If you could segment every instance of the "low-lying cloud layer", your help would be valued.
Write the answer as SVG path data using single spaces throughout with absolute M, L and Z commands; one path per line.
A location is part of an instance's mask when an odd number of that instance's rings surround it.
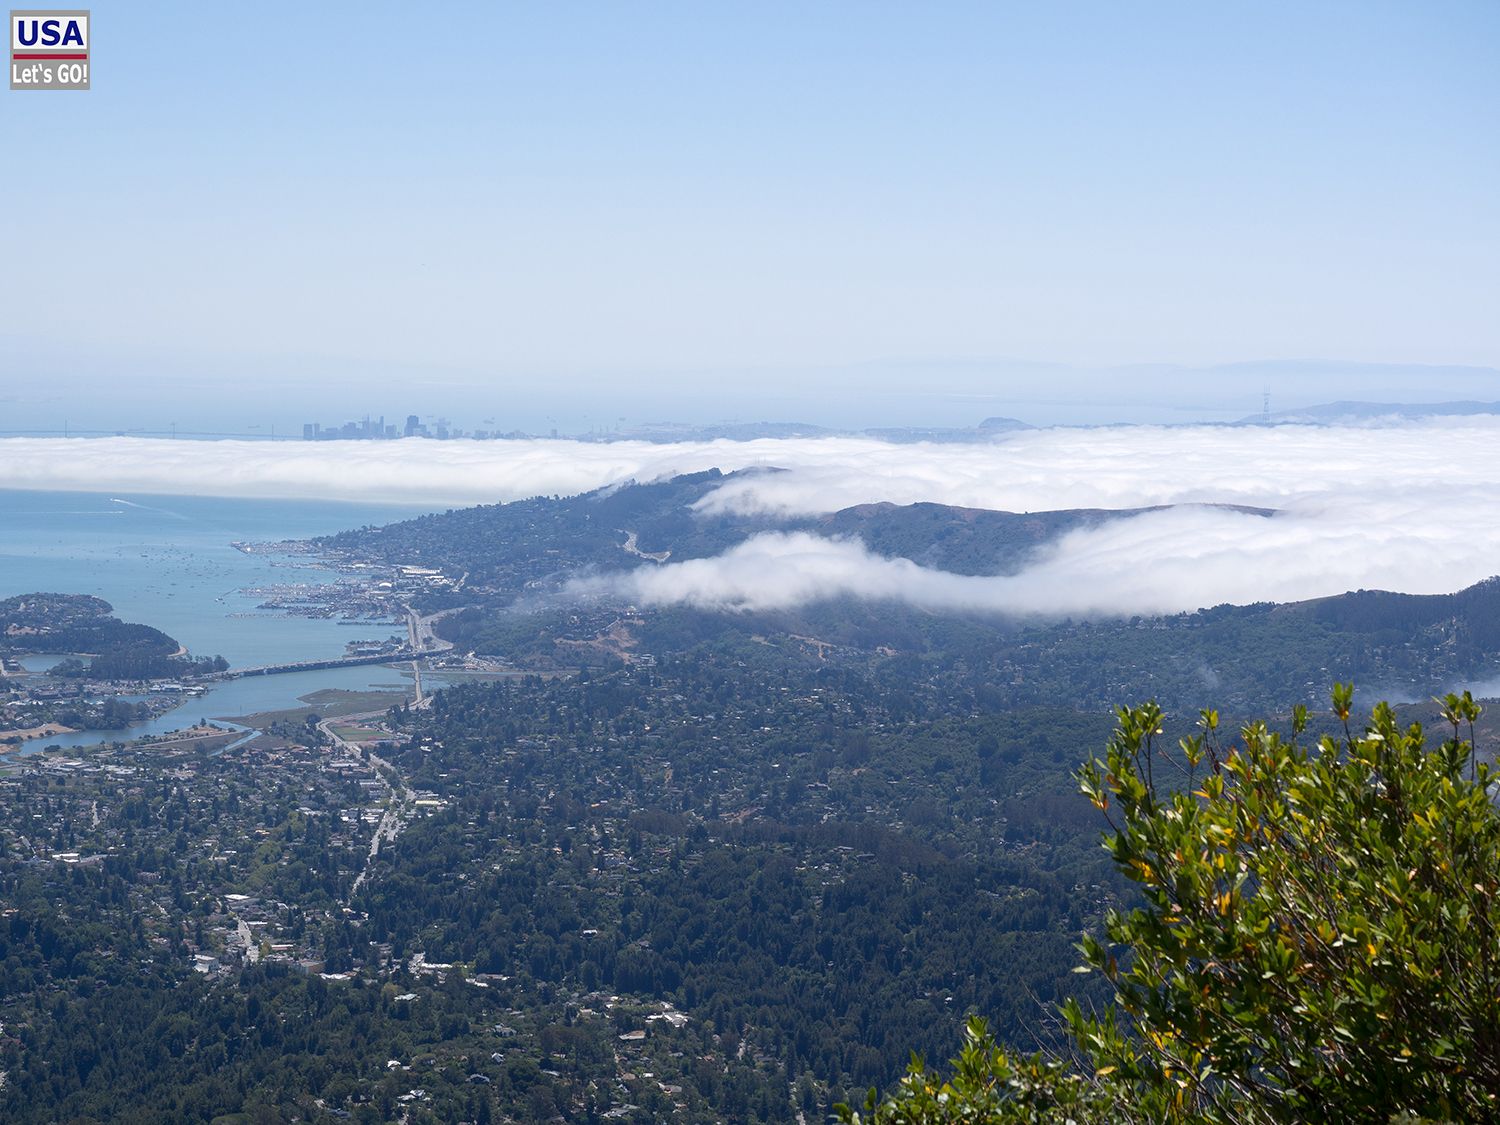
M 422 504 L 431 507 L 501 502 L 541 495 L 572 495 L 630 479 L 649 480 L 723 465 L 736 467 L 772 463 L 779 442 L 654 444 L 642 442 L 589 443 L 564 440 L 435 442 L 426 440 L 298 442 L 197 441 L 118 437 L 93 439 L 23 438 L 0 439 L 0 488 L 91 492 L 110 491 L 262 498 L 292 498 Z
M 1015 511 L 1195 503 L 1238 504 L 1277 509 L 1275 519 L 1201 507 L 1151 513 L 1064 536 L 1021 575 L 973 579 L 874 556 L 858 543 L 779 534 L 760 536 L 725 555 L 591 581 L 640 602 L 771 609 L 839 595 L 901 600 L 935 610 L 1070 613 L 1182 611 L 1227 601 L 1288 600 L 1364 588 L 1446 593 L 1500 571 L 1500 416 L 1478 416 L 1384 425 L 1334 427 L 1133 427 L 1030 431 L 991 445 L 899 445 L 858 438 L 602 444 L 563 441 L 332 443 L 193 442 L 129 439 L 0 439 L 0 487 L 421 502 L 429 505 L 492 502 L 542 494 L 571 494 L 631 479 L 644 481 L 710 468 L 778 467 L 788 471 L 733 480 L 704 498 L 704 511 L 811 515 L 865 502 L 932 502 Z
M 804 533 L 763 533 L 719 556 L 580 580 L 569 588 L 579 595 L 606 595 L 647 606 L 681 605 L 732 611 L 780 610 L 842 596 L 898 601 L 931 611 L 1060 616 L 1094 616 L 1183 612 L 1217 604 L 1299 600 L 1360 588 L 1449 593 L 1500 569 L 1500 529 L 1493 524 L 1459 552 L 1450 529 L 1425 521 L 1408 530 L 1307 522 L 1283 514 L 1272 519 L 1228 510 L 1181 508 L 1149 513 L 1063 536 L 1018 575 L 990 577 L 955 574 L 873 554 L 858 540 L 834 540 Z

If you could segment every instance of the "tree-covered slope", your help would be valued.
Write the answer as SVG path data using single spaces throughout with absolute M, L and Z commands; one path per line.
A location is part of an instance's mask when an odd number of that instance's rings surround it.
M 172 638 L 150 626 L 126 623 L 113 616 L 113 607 L 107 602 L 94 596 L 51 593 L 33 593 L 0 600 L 0 648 L 50 653 L 106 653 L 128 651 L 149 655 L 170 655 L 180 647 Z
M 378 528 L 352 530 L 314 541 L 317 548 L 338 557 L 436 568 L 464 581 L 467 598 L 513 599 L 534 583 L 594 569 L 618 570 L 719 554 L 760 531 L 804 531 L 831 537 L 858 537 L 877 555 L 910 558 L 922 565 L 966 574 L 1008 574 L 1019 570 L 1036 550 L 1067 532 L 1158 509 L 1107 510 L 1089 509 L 1020 514 L 931 504 L 863 504 L 826 516 L 782 516 L 711 511 L 699 503 L 733 477 L 776 470 L 746 470 L 732 475 L 711 470 L 652 483 L 628 483 L 572 497 L 543 497 L 432 514 Z M 1237 509 L 1270 516 L 1262 509 Z

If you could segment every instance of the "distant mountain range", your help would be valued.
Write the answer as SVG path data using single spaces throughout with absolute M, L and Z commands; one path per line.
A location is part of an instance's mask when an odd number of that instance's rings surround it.
M 1364 402 L 1360 401 L 1339 401 L 1269 414 L 1269 421 L 1273 423 L 1302 423 L 1326 425 L 1389 418 L 1412 420 L 1440 416 L 1463 416 L 1500 414 L 1500 402 L 1460 401 L 1426 404 Z M 1254 414 L 1238 420 L 1240 425 L 1262 423 L 1268 419 L 1262 414 Z
M 663 443 L 693 441 L 847 437 L 865 437 L 893 443 L 987 443 L 1038 427 L 1011 417 L 990 417 L 971 427 L 887 427 L 847 430 L 799 422 L 755 422 L 702 425 L 670 423 L 653 423 L 607 433 L 583 436 L 580 440 L 608 441 L 635 440 Z M 1217 425 L 1298 424 L 1335 425 L 1385 419 L 1415 420 L 1434 417 L 1500 414 L 1500 401 L 1489 402 L 1469 400 L 1434 403 L 1385 403 L 1346 400 L 1263 414 L 1250 414 L 1232 423 L 1192 422 L 1171 425 Z

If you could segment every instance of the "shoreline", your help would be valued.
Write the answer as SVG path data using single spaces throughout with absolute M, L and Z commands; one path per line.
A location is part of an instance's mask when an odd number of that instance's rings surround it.
M 70 734 L 79 733 L 80 728 L 72 728 L 59 723 L 48 723 L 37 727 L 0 732 L 0 747 L 12 742 L 17 746 L 34 739 Z

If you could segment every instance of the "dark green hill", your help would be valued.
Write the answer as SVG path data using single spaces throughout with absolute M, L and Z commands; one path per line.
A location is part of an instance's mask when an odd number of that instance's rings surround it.
M 702 512 L 695 505 L 731 478 L 779 470 L 755 469 L 727 475 L 716 469 L 653 483 L 627 483 L 568 498 L 543 497 L 445 512 L 381 527 L 353 530 L 314 541 L 319 548 L 336 556 L 391 565 L 415 565 L 440 569 L 454 578 L 467 574 L 464 601 L 487 595 L 512 599 L 535 583 L 592 568 L 611 570 L 717 555 L 761 531 L 805 531 L 826 536 L 856 536 L 878 555 L 909 558 L 922 565 L 967 574 L 1012 574 L 1022 568 L 1035 551 L 1068 532 L 1159 509 L 1086 509 L 1033 513 L 1013 513 L 922 503 L 902 506 L 886 503 L 859 505 L 822 517 L 785 517 Z M 1270 517 L 1269 509 L 1234 509 Z
M 140 680 L 174 678 L 222 671 L 228 667 L 221 656 L 194 660 L 182 654 L 178 641 L 159 630 L 143 624 L 123 622 L 113 615 L 111 604 L 95 596 L 52 593 L 33 593 L 0 600 L 0 651 L 90 656 L 87 662 L 72 657 L 52 667 L 52 676 L 109 680 Z
M 1500 578 L 1491 578 L 1453 594 L 1413 595 L 1383 591 L 1359 590 L 1336 596 L 1287 605 L 1278 609 L 1278 613 L 1315 621 L 1339 631 L 1359 633 L 1407 632 L 1450 628 L 1456 635 L 1461 632 L 1480 648 L 1489 649 L 1500 647 Z
M 853 506 L 822 518 L 798 522 L 798 526 L 823 534 L 859 537 L 876 555 L 907 558 L 923 566 L 969 575 L 1015 574 L 1026 566 L 1036 551 L 1068 532 L 1099 527 L 1115 520 L 1165 510 L 1167 506 L 1127 509 L 1076 509 L 1021 513 L 923 503 L 902 506 L 888 503 Z M 1228 505 L 1210 505 L 1270 518 L 1272 510 Z
M 51 593 L 33 593 L 0 600 L 0 645 L 14 650 L 49 653 L 105 654 L 128 650 L 147 655 L 170 655 L 180 647 L 175 640 L 151 626 L 123 622 L 113 616 L 111 604 L 94 596 Z
M 1418 700 L 1449 687 L 1493 678 L 1500 668 L 1500 583 L 1487 582 L 1454 594 L 1417 596 L 1366 590 L 1290 605 L 1221 606 L 1176 616 L 1049 621 L 973 614 L 936 614 L 894 602 L 832 599 L 789 610 L 752 614 L 657 608 L 621 626 L 618 605 L 556 607 L 522 595 L 554 588 L 568 576 L 594 571 L 610 572 L 716 555 L 762 531 L 791 531 L 858 539 L 879 556 L 908 558 L 923 566 L 968 575 L 1015 574 L 1063 535 L 1157 509 L 1003 512 L 930 504 L 866 504 L 814 518 L 703 514 L 698 503 L 732 477 L 713 470 L 652 484 L 628 484 L 569 498 L 542 498 L 447 513 L 323 539 L 321 548 L 350 559 L 434 567 L 468 580 L 457 593 L 418 595 L 419 605 L 469 605 L 439 628 L 462 649 L 504 656 L 526 666 L 561 667 L 606 663 L 633 654 L 665 655 L 715 643 L 787 645 L 845 664 L 915 659 L 910 676 L 940 678 L 960 697 L 977 699 L 986 709 L 1059 704 L 1096 708 L 1150 695 L 1178 707 L 1260 701 L 1261 707 L 1317 700 L 1332 679 L 1349 679 L 1396 700 Z M 1238 511 L 1271 519 L 1274 511 L 1237 507 Z

